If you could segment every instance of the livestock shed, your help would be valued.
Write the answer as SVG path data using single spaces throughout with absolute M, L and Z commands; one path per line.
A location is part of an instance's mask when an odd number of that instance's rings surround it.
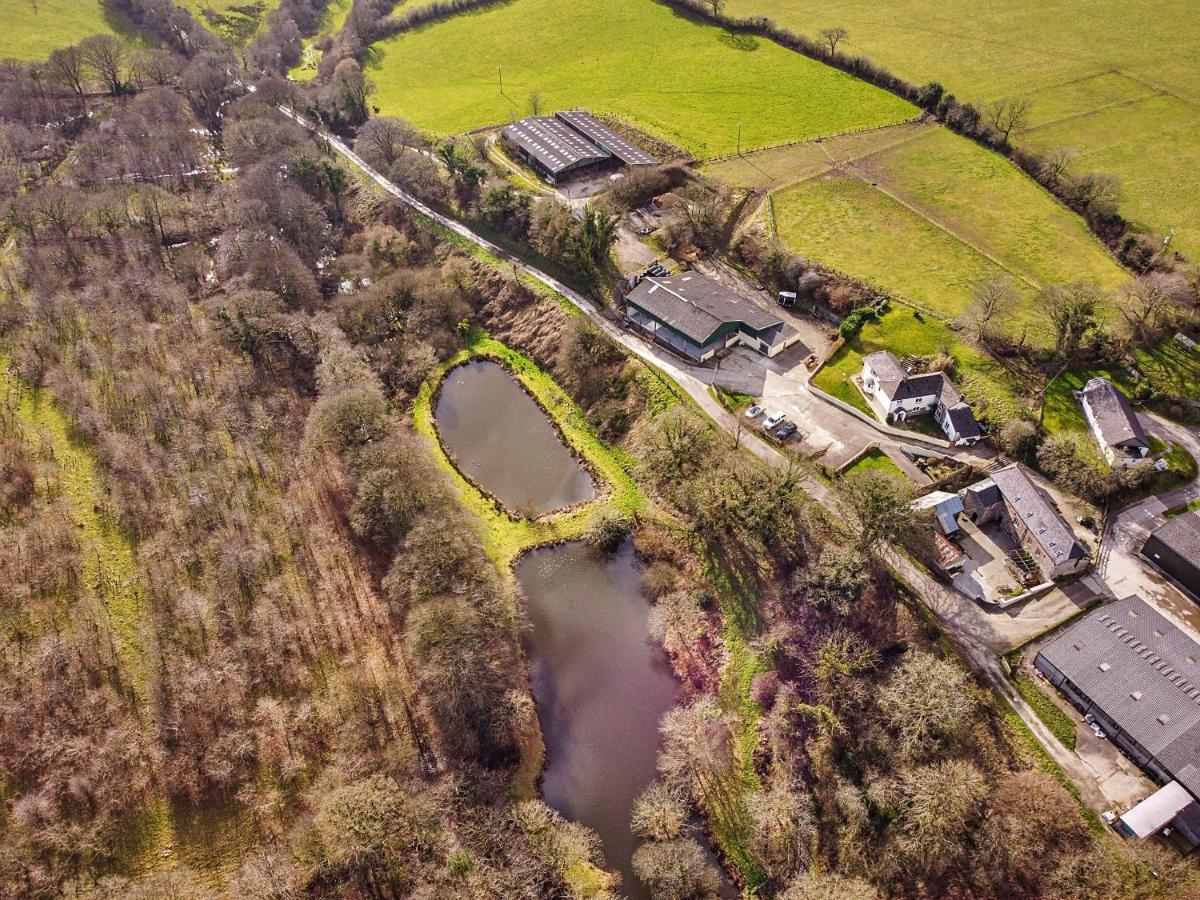
M 510 153 L 533 169 L 551 184 L 617 169 L 623 166 L 644 166 L 658 163 L 654 157 L 605 126 L 588 113 L 577 110 L 556 113 L 552 116 L 533 116 L 515 122 L 501 129 L 501 142 Z
M 1136 595 L 1109 603 L 1079 619 L 1037 654 L 1033 665 L 1081 711 L 1092 714 L 1114 743 L 1162 783 L 1179 782 L 1193 798 L 1200 797 L 1200 644 Z
M 626 319 L 639 330 L 688 359 L 698 362 L 708 361 L 720 350 L 740 344 L 768 356 L 774 356 L 800 339 L 800 335 L 780 318 L 710 279 L 695 273 L 687 273 L 679 276 L 642 278 L 625 299 Z
M 1200 510 L 1192 510 L 1169 520 L 1153 531 L 1142 548 L 1142 554 L 1192 593 L 1196 598 L 1200 599 Z

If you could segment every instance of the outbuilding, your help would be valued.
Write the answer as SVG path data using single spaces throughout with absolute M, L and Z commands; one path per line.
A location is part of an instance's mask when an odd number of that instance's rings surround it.
M 1142 555 L 1173 578 L 1200 601 L 1200 510 L 1192 510 L 1169 520 L 1153 531 L 1142 548 Z

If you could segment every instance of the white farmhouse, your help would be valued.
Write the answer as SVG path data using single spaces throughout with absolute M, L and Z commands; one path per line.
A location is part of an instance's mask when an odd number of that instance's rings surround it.
M 951 443 L 958 446 L 975 444 L 984 434 L 970 407 L 949 378 L 940 371 L 910 376 L 898 359 L 890 351 L 878 351 L 864 358 L 861 378 L 863 389 L 884 411 L 889 420 L 903 422 L 910 416 L 931 413 Z
M 1095 377 L 1088 381 L 1077 396 L 1093 434 L 1110 466 L 1128 467 L 1146 457 L 1150 449 L 1149 441 L 1126 396 L 1104 377 Z

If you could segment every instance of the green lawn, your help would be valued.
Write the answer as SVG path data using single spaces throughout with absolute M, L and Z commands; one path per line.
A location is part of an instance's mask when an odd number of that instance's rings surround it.
M 45 58 L 55 49 L 75 43 L 93 34 L 113 33 L 129 39 L 134 39 L 134 32 L 129 24 L 109 11 L 101 0 L 0 0 L 0 19 L 5 26 L 0 36 L 0 58 L 14 58 L 26 60 Z
M 514 0 L 400 34 L 373 46 L 369 74 L 379 89 L 374 100 L 385 113 L 408 118 L 420 127 L 436 133 L 457 133 L 476 127 L 507 122 L 529 113 L 531 93 L 539 93 L 543 110 L 579 107 L 620 117 L 703 158 L 735 152 L 740 124 L 742 148 L 755 148 L 895 123 L 915 117 L 916 109 L 888 93 L 765 41 L 733 36 L 720 29 L 694 22 L 651 0 Z
M 919 316 L 906 307 L 896 306 L 877 322 L 867 323 L 858 336 L 846 343 L 814 377 L 813 385 L 871 415 L 870 409 L 856 386 L 849 379 L 862 371 L 862 357 L 877 350 L 887 349 L 902 358 L 908 355 L 930 356 L 945 348 L 956 361 L 955 381 L 981 419 L 1001 421 L 1022 414 L 1027 409 L 1011 376 L 990 357 L 963 343 L 946 325 L 927 316 Z
M 967 309 L 974 285 L 1002 274 L 1008 276 L 1023 294 L 1023 301 L 1007 323 L 1011 330 L 1028 325 L 1032 337 L 1046 333 L 1032 300 L 1039 286 L 1086 277 L 1112 289 L 1129 278 L 1081 221 L 1004 158 L 942 128 L 930 128 L 887 141 L 877 132 L 880 149 L 857 158 L 850 173 L 833 173 L 780 190 L 774 196 L 774 215 L 780 237 L 800 252 L 951 319 Z
M 833 7 L 817 0 L 727 0 L 732 15 L 766 15 L 793 31 L 814 36 L 822 27 L 843 26 L 850 31 L 844 50 L 869 56 L 914 83 L 938 80 L 958 98 L 979 104 L 1013 96 L 1029 97 L 1034 105 L 1032 125 L 1041 126 L 1016 138 L 1036 148 L 1067 146 L 1083 151 L 1079 165 L 1120 175 L 1127 189 L 1123 212 L 1161 231 L 1179 228 L 1178 246 L 1200 257 L 1200 186 L 1192 176 L 1197 158 L 1195 134 L 1200 133 L 1200 20 L 1193 0 L 1064 0 L 1053 4 L 1031 0 L 979 3 L 974 0 L 897 0 L 883 8 L 870 0 L 851 0 Z
M 906 480 L 902 470 L 881 450 L 873 448 L 862 455 L 841 472 L 843 476 L 869 471 L 884 473 Z

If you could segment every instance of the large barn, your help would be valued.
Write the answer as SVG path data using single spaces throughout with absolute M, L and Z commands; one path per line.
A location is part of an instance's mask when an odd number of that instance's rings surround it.
M 501 130 L 501 141 L 511 154 L 532 168 L 551 184 L 621 168 L 657 164 L 656 158 L 606 127 L 587 112 L 575 110 L 556 113 L 552 116 L 535 116 L 516 121 Z
M 1200 599 L 1200 510 L 1192 510 L 1169 520 L 1153 531 L 1143 546 L 1142 554 L 1185 587 L 1195 598 Z
M 628 321 L 656 340 L 695 362 L 706 362 L 722 349 L 740 344 L 772 357 L 799 340 L 800 335 L 780 318 L 696 272 L 677 276 L 643 278 L 626 297 L 626 316 Z
M 1082 617 L 1037 654 L 1033 665 L 1081 711 L 1092 714 L 1114 743 L 1163 783 L 1179 782 L 1194 799 L 1200 797 L 1200 645 L 1138 596 L 1132 596 L 1108 604 Z

